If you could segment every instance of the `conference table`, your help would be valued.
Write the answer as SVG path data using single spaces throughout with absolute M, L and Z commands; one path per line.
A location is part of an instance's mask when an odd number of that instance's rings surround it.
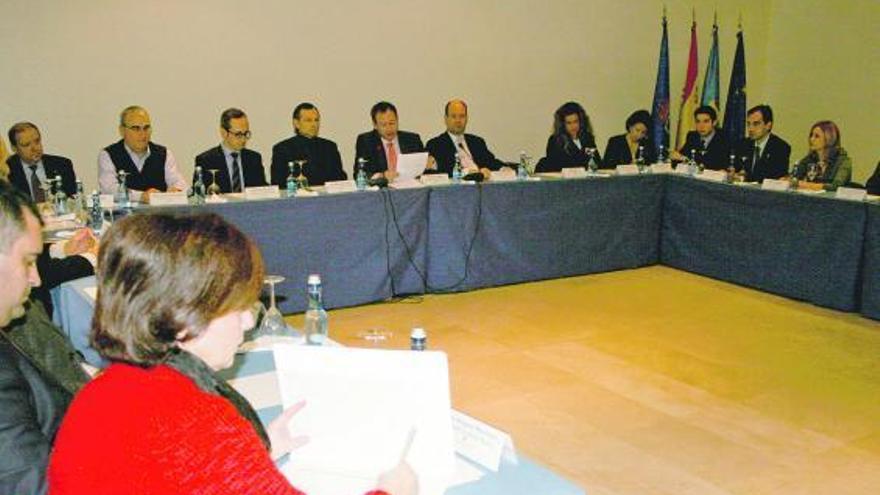
M 456 454 L 456 462 L 467 466 L 468 470 L 479 473 L 480 478 L 450 487 L 446 492 L 447 495 L 500 495 L 514 493 L 539 493 L 549 495 L 585 495 L 584 490 L 569 481 L 521 454 L 517 454 L 517 463 L 502 458 L 498 471 L 491 471 Z M 266 426 L 282 412 L 280 390 L 271 389 L 274 384 L 277 388 L 277 379 L 266 379 L 267 375 L 273 374 L 275 370 L 273 352 L 265 350 L 257 350 L 250 352 L 238 353 L 232 366 L 219 374 L 234 385 L 240 393 L 257 405 L 257 415 Z M 76 348 L 84 352 L 87 361 L 99 367 L 107 365 L 88 345 L 87 334 L 94 308 L 94 289 L 96 282 L 93 276 L 66 283 L 52 293 L 56 309 L 56 322 L 67 334 Z

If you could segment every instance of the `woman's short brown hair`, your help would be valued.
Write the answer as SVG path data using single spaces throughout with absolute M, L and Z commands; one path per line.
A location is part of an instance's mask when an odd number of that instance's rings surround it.
M 230 312 L 249 308 L 259 295 L 264 273 L 263 261 L 258 249 L 242 232 L 219 216 L 211 213 L 182 215 L 178 214 L 147 213 L 131 215 L 117 222 L 102 239 L 97 270 L 98 289 L 96 307 L 92 325 L 91 344 L 105 358 L 149 367 L 161 361 L 172 349 L 179 333 L 187 329 L 188 335 L 184 339 L 195 337 L 214 319 Z

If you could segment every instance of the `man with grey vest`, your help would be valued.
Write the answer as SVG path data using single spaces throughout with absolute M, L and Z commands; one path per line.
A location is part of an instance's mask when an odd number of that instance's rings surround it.
M 121 140 L 103 149 L 98 155 L 98 179 L 101 193 L 114 193 L 117 189 L 117 172 L 126 171 L 126 184 L 131 192 L 131 199 L 149 203 L 149 194 L 156 191 L 171 192 L 186 190 L 187 185 L 178 168 L 175 158 L 169 149 L 150 141 L 152 129 L 149 113 L 143 108 L 138 106 L 130 106 L 121 111 L 119 129 Z
M 74 395 L 89 379 L 78 356 L 61 332 L 54 327 L 41 304 L 29 298 L 31 288 L 39 286 L 41 281 L 36 265 L 37 258 L 43 250 L 42 235 L 42 221 L 33 203 L 7 183 L 0 181 L 0 279 L 3 283 L 0 287 L 0 405 L 0 494 L 43 494 L 47 492 L 46 473 L 48 457 L 62 419 Z

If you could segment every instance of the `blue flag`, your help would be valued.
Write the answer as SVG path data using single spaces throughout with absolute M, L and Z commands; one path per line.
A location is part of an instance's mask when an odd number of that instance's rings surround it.
M 669 112 L 670 106 L 669 83 L 669 67 L 667 22 L 665 14 L 662 23 L 663 28 L 655 89 L 652 107 L 652 140 L 656 156 L 661 157 L 660 146 L 664 147 L 662 155 L 669 155 Z
M 713 42 L 705 75 L 703 88 L 701 105 L 711 107 L 718 113 L 720 109 L 720 97 L 719 54 L 718 31 L 717 22 L 713 26 Z
M 723 130 L 730 144 L 737 143 L 743 139 L 745 135 L 746 101 L 746 72 L 743 33 L 741 28 L 737 34 L 738 39 L 728 92 L 724 115 Z

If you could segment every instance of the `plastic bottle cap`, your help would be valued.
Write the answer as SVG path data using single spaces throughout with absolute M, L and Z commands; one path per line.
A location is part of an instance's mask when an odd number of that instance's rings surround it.
M 321 280 L 320 275 L 316 274 L 313 274 L 309 275 L 307 283 L 310 284 L 320 284 Z
M 416 339 L 425 339 L 426 337 L 426 333 L 424 329 L 419 327 L 417 327 L 412 329 L 410 337 Z

